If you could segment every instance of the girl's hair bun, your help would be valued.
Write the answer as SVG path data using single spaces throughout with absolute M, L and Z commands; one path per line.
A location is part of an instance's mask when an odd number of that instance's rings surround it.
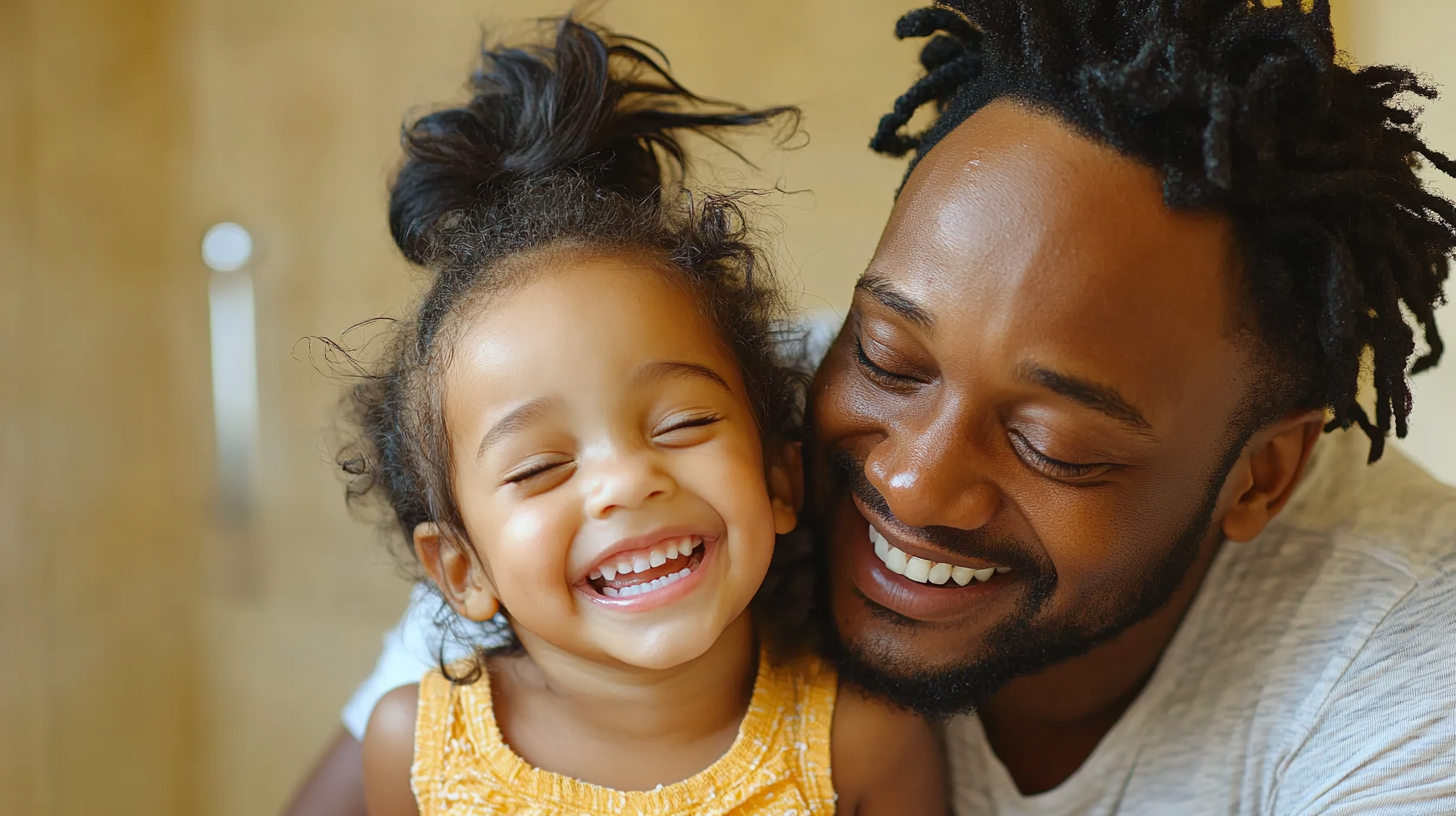
M 754 111 L 694 95 L 672 77 L 660 52 L 647 43 L 583 23 L 568 15 L 556 21 L 553 44 L 483 48 L 481 66 L 471 77 L 472 98 L 466 105 L 426 114 L 401 130 L 405 159 L 392 185 L 389 214 L 392 235 L 407 259 L 424 264 L 438 226 L 452 213 L 480 212 L 506 203 L 520 183 L 564 172 L 579 174 L 598 190 L 646 201 L 658 196 L 668 170 L 681 174 L 685 155 L 676 135 L 682 131 L 710 132 L 728 127 L 758 124 L 795 109 L 775 108 Z

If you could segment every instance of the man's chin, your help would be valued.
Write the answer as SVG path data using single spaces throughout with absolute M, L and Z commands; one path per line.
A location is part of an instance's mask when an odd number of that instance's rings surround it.
M 980 625 L 978 621 L 932 622 L 914 620 L 887 608 L 842 585 L 832 591 L 831 613 L 821 616 L 822 638 L 827 657 L 837 666 L 842 680 L 897 706 L 910 709 L 930 719 L 943 719 L 970 712 L 985 704 L 1010 681 L 1082 650 L 1084 642 L 1074 631 L 1037 625 L 1036 606 L 1030 603 L 1016 614 Z M 1050 652 L 1036 647 L 1040 644 L 1054 645 Z
M 909 643 L 925 645 L 919 625 L 905 620 L 896 624 L 855 620 L 852 624 L 829 625 L 823 639 L 826 655 L 836 666 L 842 680 L 873 696 L 931 719 L 941 719 L 969 712 L 978 707 L 1005 683 L 989 684 L 977 669 L 985 663 L 978 659 L 978 650 L 961 643 L 959 648 L 939 653 L 958 658 L 950 663 L 905 647 Z M 852 640 L 845 639 L 836 629 L 860 633 Z

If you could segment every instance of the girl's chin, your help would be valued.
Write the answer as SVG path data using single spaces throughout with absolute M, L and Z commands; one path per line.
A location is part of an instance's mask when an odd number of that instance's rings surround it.
M 715 647 L 735 651 L 739 648 L 751 649 L 754 637 L 751 619 L 745 610 L 735 614 L 730 610 L 700 610 L 697 614 L 670 621 L 632 627 L 612 627 L 618 631 L 607 633 L 598 641 L 603 652 L 618 663 L 644 670 L 659 671 L 675 668 L 707 656 Z
M 613 644 L 605 650 L 613 659 L 627 666 L 648 671 L 662 671 L 678 667 L 698 659 L 707 654 L 721 636 L 714 637 L 705 633 L 663 632 L 659 633 L 640 633 L 637 637 L 627 636 L 626 641 Z

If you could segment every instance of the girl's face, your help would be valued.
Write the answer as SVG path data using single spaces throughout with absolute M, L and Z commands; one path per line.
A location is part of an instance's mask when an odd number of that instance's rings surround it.
M 771 498 L 759 434 L 738 367 L 693 296 L 639 259 L 558 254 L 523 287 L 496 298 L 465 320 L 445 380 L 445 415 L 452 453 L 456 496 L 469 540 L 480 558 L 478 592 L 490 592 L 509 611 L 513 625 L 528 647 L 535 641 L 590 660 L 652 668 L 673 667 L 703 654 L 746 608 L 767 573 L 776 534 L 794 528 L 792 495 Z

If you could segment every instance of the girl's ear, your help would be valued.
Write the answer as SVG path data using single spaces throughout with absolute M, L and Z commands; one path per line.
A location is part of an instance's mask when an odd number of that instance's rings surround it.
M 499 610 L 498 598 L 475 553 L 457 536 L 444 534 L 436 522 L 425 522 L 417 525 L 412 533 L 417 556 L 426 573 L 456 613 L 467 619 L 482 622 L 493 618 Z
M 779 536 L 794 531 L 798 523 L 797 517 L 804 500 L 804 486 L 801 443 L 786 443 L 781 447 L 768 466 L 768 485 L 775 521 L 775 531 Z

